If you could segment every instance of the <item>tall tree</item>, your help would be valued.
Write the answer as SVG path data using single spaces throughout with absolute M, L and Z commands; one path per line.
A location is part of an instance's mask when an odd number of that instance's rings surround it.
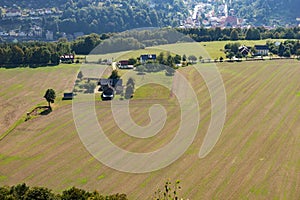
M 24 54 L 23 50 L 19 47 L 15 45 L 11 48 L 11 63 L 16 64 L 22 64 L 24 60 Z
M 49 108 L 51 109 L 51 107 L 50 103 L 54 103 L 54 101 L 56 97 L 55 91 L 52 89 L 47 89 L 46 93 L 45 93 L 44 97 L 48 103 Z
M 238 40 L 239 38 L 238 33 L 236 29 L 234 29 L 231 31 L 230 38 L 232 40 Z

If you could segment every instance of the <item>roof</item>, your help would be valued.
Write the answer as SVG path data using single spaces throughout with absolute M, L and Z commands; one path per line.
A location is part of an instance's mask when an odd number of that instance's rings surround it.
M 98 85 L 103 86 L 111 86 L 115 87 L 118 86 L 122 86 L 123 83 L 122 79 L 100 79 L 98 83 Z
M 129 61 L 127 60 L 121 60 L 118 62 L 122 65 L 128 65 L 129 63 Z
M 143 55 L 142 55 L 139 57 L 143 60 L 150 60 L 148 59 L 152 60 L 150 59 L 155 60 L 156 58 L 156 54 L 145 54 Z
M 63 95 L 63 99 L 73 99 L 74 94 L 71 92 L 69 93 L 64 93 Z
M 248 54 L 250 50 L 250 48 L 246 46 L 242 45 L 244 46 L 240 46 L 239 48 L 239 52 L 241 52 L 243 54 Z
M 253 47 L 257 50 L 269 50 L 268 46 L 266 45 L 256 45 Z
M 112 81 L 114 80 L 111 79 L 101 79 L 100 78 L 99 83 L 101 86 L 106 85 L 112 85 Z
M 63 55 L 59 58 L 64 59 L 74 59 L 74 55 L 70 54 L 66 54 L 64 55 Z

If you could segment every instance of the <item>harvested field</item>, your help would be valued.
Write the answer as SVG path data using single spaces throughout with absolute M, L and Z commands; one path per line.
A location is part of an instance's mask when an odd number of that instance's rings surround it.
M 97 189 L 102 193 L 126 193 L 130 199 L 146 199 L 152 196 L 157 189 L 163 187 L 165 181 L 169 179 L 173 182 L 181 179 L 181 187 L 180 196 L 191 199 L 300 199 L 300 193 L 300 108 L 299 61 L 289 60 L 233 63 L 222 63 L 217 66 L 223 78 L 227 96 L 227 115 L 225 125 L 221 136 L 215 147 L 207 157 L 199 159 L 198 154 L 210 121 L 210 98 L 205 84 L 200 76 L 193 67 L 180 68 L 180 72 L 185 75 L 198 95 L 198 99 L 201 112 L 201 119 L 196 138 L 184 155 L 171 165 L 158 171 L 142 174 L 133 174 L 120 172 L 107 167 L 96 160 L 90 155 L 81 142 L 76 131 L 73 119 L 71 104 L 61 104 L 49 115 L 35 118 L 21 124 L 0 142 L 0 185 L 9 185 L 25 182 L 31 185 L 38 185 L 45 186 L 57 191 L 73 186 L 91 190 Z M 132 100 L 130 104 L 130 109 L 133 120 L 140 125 L 149 124 L 148 109 L 151 105 L 159 103 L 165 107 L 168 115 L 166 124 L 161 132 L 155 137 L 144 140 L 134 138 L 124 134 L 116 125 L 111 114 L 110 102 L 96 101 L 96 109 L 99 122 L 107 136 L 117 145 L 127 150 L 138 152 L 148 152 L 162 147 L 174 137 L 180 117 L 180 110 L 175 99 L 156 96 L 150 92 L 145 92 L 145 88 L 137 91 L 137 98 Z M 36 101 L 22 104 L 31 107 L 42 100 L 43 93 L 47 87 L 60 88 L 60 92 L 71 83 L 62 80 L 62 76 L 53 80 L 51 74 L 61 73 L 55 70 L 47 73 L 49 77 L 47 85 L 37 86 L 38 94 L 30 98 Z M 22 69 L 15 79 L 16 71 L 1 73 L 1 79 L 18 83 L 19 78 L 28 90 L 29 78 L 27 69 Z M 11 104 L 11 109 L 18 105 L 19 101 L 12 101 L 21 89 L 11 92 L 1 85 L 0 94 L 2 99 Z M 21 116 L 16 116 L 9 120 L 10 124 Z M 201 64 L 195 67 L 209 67 L 209 64 Z M 141 99 L 149 95 L 155 99 Z M 165 88 L 153 87 L 165 92 Z M 34 80 L 38 83 L 39 74 Z

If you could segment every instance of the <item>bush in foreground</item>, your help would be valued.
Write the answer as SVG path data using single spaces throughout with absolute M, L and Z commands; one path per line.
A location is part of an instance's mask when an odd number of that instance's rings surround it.
M 8 187 L 10 186 L 4 186 L 0 187 L 0 199 L 7 200 L 63 200 L 126 200 L 128 199 L 126 195 L 127 194 L 122 194 L 104 195 L 98 193 L 100 192 L 96 191 L 92 192 L 85 191 L 85 190 L 73 187 L 69 189 L 65 190 L 60 194 L 56 194 L 51 190 L 47 188 L 43 187 L 29 187 L 24 183 L 22 184 L 17 184 L 19 185 Z

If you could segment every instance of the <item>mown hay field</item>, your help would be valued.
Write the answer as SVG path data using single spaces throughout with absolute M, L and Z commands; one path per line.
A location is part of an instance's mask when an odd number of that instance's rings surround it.
M 154 172 L 142 174 L 135 174 L 120 172 L 105 166 L 93 158 L 85 148 L 79 138 L 74 123 L 71 104 L 59 102 L 53 112 L 46 116 L 37 117 L 21 124 L 8 134 L 0 143 L 0 185 L 9 185 L 25 182 L 30 185 L 39 185 L 48 187 L 56 191 L 75 186 L 90 190 L 96 189 L 103 193 L 126 193 L 130 199 L 146 199 L 151 197 L 158 188 L 163 188 L 164 182 L 168 179 L 172 181 L 181 180 L 181 187 L 180 196 L 191 199 L 300 199 L 300 189 L 300 135 L 300 108 L 299 61 L 287 60 L 279 61 L 265 61 L 234 63 L 221 63 L 217 66 L 223 78 L 227 99 L 227 113 L 225 125 L 220 138 L 216 145 L 209 155 L 202 159 L 198 159 L 198 153 L 209 125 L 211 112 L 210 97 L 204 81 L 194 68 L 210 67 L 208 63 L 178 69 L 191 84 L 197 95 L 201 112 L 201 118 L 196 138 L 185 154 L 170 166 Z M 97 101 L 101 98 L 96 95 L 96 109 L 99 122 L 107 136 L 117 145 L 127 150 L 137 152 L 148 152 L 162 147 L 172 139 L 180 122 L 180 111 L 177 100 L 170 95 L 161 96 L 154 92 L 148 92 L 152 87 L 148 85 L 143 88 L 136 89 L 136 95 L 130 103 L 131 116 L 137 124 L 142 125 L 149 123 L 148 108 L 155 103 L 164 106 L 168 115 L 166 124 L 160 133 L 155 137 L 144 140 L 134 138 L 124 134 L 116 125 L 113 118 L 109 101 Z M 6 73 L 11 75 L 3 75 L 1 81 L 19 81 L 27 87 L 19 90 L 26 95 L 29 88 L 36 89 L 37 95 L 25 100 L 24 111 L 35 105 L 41 99 L 45 89 L 49 87 L 58 88 L 58 95 L 73 82 L 78 69 L 64 66 L 61 70 L 67 70 L 70 75 L 61 76 L 59 70 L 48 70 L 46 78 L 42 83 L 40 73 L 28 75 L 27 68 L 14 71 L 2 70 L 1 75 Z M 19 105 L 19 101 L 14 101 L 14 95 L 19 92 L 5 92 L 2 88 L 1 97 L 15 106 Z M 170 92 L 156 85 L 153 90 Z M 7 93 L 10 97 L 2 96 Z M 19 78 L 13 79 L 14 75 Z M 12 119 L 10 124 L 15 123 Z

